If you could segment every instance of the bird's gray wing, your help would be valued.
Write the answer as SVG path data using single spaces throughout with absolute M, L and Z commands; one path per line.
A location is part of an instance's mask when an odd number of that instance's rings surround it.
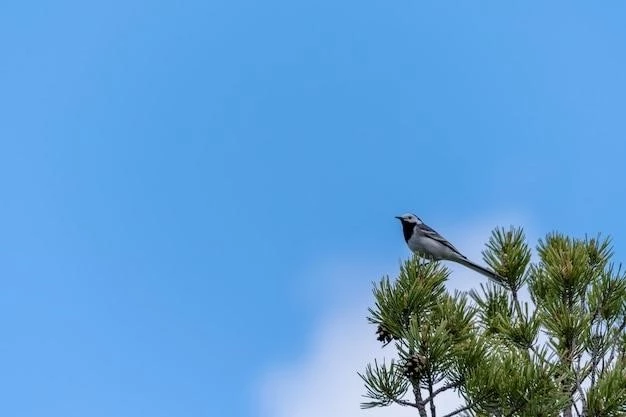
M 427 225 L 423 223 L 417 225 L 422 233 L 426 236 L 441 243 L 449 248 L 463 258 L 465 258 L 465 256 L 461 254 L 459 250 L 454 247 L 450 242 L 433 229 Z

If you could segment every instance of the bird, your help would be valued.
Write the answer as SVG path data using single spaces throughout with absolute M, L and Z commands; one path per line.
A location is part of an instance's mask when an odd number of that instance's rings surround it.
M 457 249 L 446 239 L 433 229 L 424 223 L 420 218 L 411 213 L 407 213 L 400 216 L 394 216 L 401 221 L 405 241 L 412 252 L 423 258 L 436 261 L 445 260 L 458 263 L 479 273 L 493 280 L 498 281 L 503 280 L 500 276 L 494 272 L 471 261 Z

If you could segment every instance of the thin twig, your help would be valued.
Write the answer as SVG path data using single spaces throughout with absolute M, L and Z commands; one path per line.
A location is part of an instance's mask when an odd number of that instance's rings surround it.
M 576 386 L 579 393 L 583 411 L 583 416 L 587 408 L 587 405 L 584 392 L 582 388 L 582 381 L 579 374 L 581 357 L 583 355 L 578 355 L 577 362 L 576 364 L 572 364 L 572 368 L 576 379 Z M 575 401 L 572 401 L 576 410 L 578 415 L 578 412 Z
M 451 417 L 464 411 L 466 411 L 470 409 L 474 404 L 475 403 L 471 403 L 463 407 L 457 409 L 443 416 L 444 417 Z
M 433 385 L 432 380 L 430 373 L 429 372 L 428 379 L 428 385 L 429 399 L 430 405 L 431 417 L 436 417 L 436 409 L 434 401 L 433 389 Z
M 409 406 L 414 408 L 418 408 L 418 405 L 415 403 L 409 401 L 398 399 L 394 399 L 393 401 L 397 404 L 405 406 Z
M 450 383 L 440 387 L 432 392 L 429 397 L 423 400 L 422 403 L 425 405 L 441 393 L 450 389 L 457 388 L 459 384 L 455 383 Z
M 542 355 L 541 355 L 534 345 L 530 345 L 530 350 L 534 353 L 535 357 L 539 358 L 545 365 L 552 366 L 553 364 L 547 359 Z
M 572 402 L 572 403 L 574 407 L 574 409 L 577 415 L 577 417 L 581 417 L 581 414 L 579 410 L 575 401 Z
M 616 332 L 611 342 L 611 346 L 615 346 L 622 332 L 626 327 L 626 317 L 625 317 L 622 322 L 620 326 Z M 613 362 L 615 355 L 615 349 L 612 349 L 611 355 L 609 357 L 608 361 L 609 367 L 612 362 Z
M 513 300 L 515 304 L 515 307 L 519 318 L 523 317 L 521 308 L 516 289 L 514 292 L 513 290 L 511 291 Z

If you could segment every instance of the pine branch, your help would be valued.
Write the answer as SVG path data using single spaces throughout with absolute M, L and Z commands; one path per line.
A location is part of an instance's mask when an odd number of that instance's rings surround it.
M 418 381 L 414 379 L 410 381 L 413 386 L 413 392 L 415 397 L 416 403 L 420 417 L 428 417 L 426 411 L 425 404 L 422 399 L 421 390 L 420 391 L 419 381 Z
M 616 352 L 615 348 L 621 336 L 621 334 L 626 328 L 626 315 L 622 321 L 619 327 L 613 336 L 608 343 L 609 345 L 613 346 L 611 353 L 607 361 L 607 367 L 614 361 Z M 591 363 L 587 363 L 581 373 L 581 381 L 586 380 L 594 370 Z M 600 377 L 604 377 L 604 368 L 601 373 Z

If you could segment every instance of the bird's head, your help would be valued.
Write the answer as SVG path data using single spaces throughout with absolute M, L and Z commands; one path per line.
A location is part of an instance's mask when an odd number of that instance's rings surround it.
M 420 218 L 419 219 L 416 215 L 409 213 L 407 213 L 400 216 L 394 216 L 404 225 L 412 225 L 419 224 L 423 223 Z

